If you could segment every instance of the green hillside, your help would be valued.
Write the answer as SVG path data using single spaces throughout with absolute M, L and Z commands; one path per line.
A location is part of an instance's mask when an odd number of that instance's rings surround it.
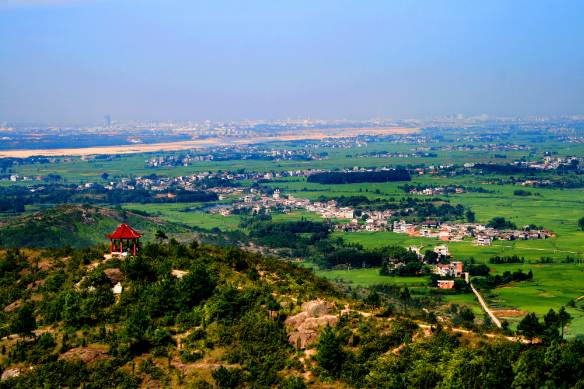
M 60 205 L 24 216 L 0 221 L 0 247 L 24 247 L 41 248 L 70 246 L 76 248 L 86 247 L 107 242 L 105 235 L 114 231 L 120 223 L 127 223 L 143 234 L 145 240 L 152 240 L 157 230 L 162 229 L 168 234 L 177 234 L 189 232 L 188 228 L 178 224 L 161 220 L 154 217 L 142 215 L 136 212 L 109 208 L 77 205 Z
M 581 387 L 584 383 L 583 340 L 562 341 L 555 315 L 546 315 L 545 321 L 523 326 L 524 338 L 516 338 L 478 321 L 468 308 L 452 306 L 448 318 L 427 309 L 434 306 L 423 297 L 411 296 L 405 288 L 383 288 L 376 294 L 354 289 L 350 297 L 325 280 L 315 276 L 310 270 L 236 249 L 172 241 L 166 244 L 147 243 L 137 257 L 104 259 L 101 249 L 8 250 L 0 254 L 0 389 L 49 387 L 86 388 L 277 388 L 290 389 L 313 388 L 500 387 Z

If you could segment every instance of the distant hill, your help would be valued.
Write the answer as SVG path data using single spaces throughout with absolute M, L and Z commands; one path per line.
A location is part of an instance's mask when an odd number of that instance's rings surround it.
M 145 240 L 151 240 L 158 229 L 162 230 L 169 234 L 190 232 L 189 227 L 163 221 L 155 217 L 143 215 L 136 212 L 109 208 L 78 205 L 59 205 L 33 214 L 9 219 L 0 222 L 0 247 L 31 247 L 38 248 L 70 246 L 77 248 L 86 247 L 107 242 L 105 235 L 114 231 L 119 224 L 127 223 L 144 235 Z

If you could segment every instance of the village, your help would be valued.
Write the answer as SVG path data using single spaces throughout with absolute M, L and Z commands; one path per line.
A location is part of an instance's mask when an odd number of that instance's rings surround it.
M 252 188 L 249 194 L 245 194 L 236 202 L 230 205 L 213 208 L 209 211 L 227 216 L 235 210 L 249 209 L 253 214 L 267 213 L 276 210 L 286 213 L 297 209 L 301 209 L 318 214 L 324 219 L 334 222 L 332 229 L 349 232 L 369 231 L 367 232 L 390 231 L 415 237 L 434 238 L 443 241 L 459 242 L 468 239 L 473 239 L 474 244 L 478 246 L 491 246 L 494 240 L 537 240 L 555 237 L 554 233 L 545 229 L 538 229 L 528 226 L 518 229 L 497 229 L 478 223 L 443 222 L 429 219 L 421 222 L 410 222 L 400 219 L 396 219 L 397 210 L 367 211 L 355 210 L 354 208 L 338 206 L 336 200 L 322 201 L 313 201 L 297 198 L 291 195 L 283 196 L 277 188 L 270 197 Z
M 442 186 L 438 187 L 414 188 L 408 191 L 409 194 L 430 196 L 448 194 L 457 194 L 464 193 L 464 188 L 456 186 Z
M 268 147 L 261 147 L 250 145 L 241 145 L 243 146 L 223 147 L 219 147 L 206 150 L 195 150 L 185 153 L 156 156 L 145 160 L 146 167 L 152 168 L 159 167 L 170 167 L 181 166 L 186 167 L 202 161 L 252 160 L 268 160 L 272 161 L 295 160 L 320 160 L 326 158 L 326 153 L 317 154 L 305 149 L 288 149 Z

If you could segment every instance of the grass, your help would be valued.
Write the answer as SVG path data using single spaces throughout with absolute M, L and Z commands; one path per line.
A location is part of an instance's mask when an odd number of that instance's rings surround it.
M 333 280 L 341 280 L 357 286 L 364 286 L 364 287 L 381 284 L 391 284 L 407 286 L 427 286 L 429 281 L 429 277 L 410 277 L 388 276 L 383 276 L 379 275 L 379 268 L 367 268 L 365 269 L 339 270 L 317 270 L 315 273 L 319 276 Z
M 503 256 L 517 255 L 528 260 L 536 261 L 543 257 L 550 257 L 563 260 L 566 256 L 583 257 L 580 244 L 566 243 L 555 238 L 545 240 L 515 241 L 495 241 L 493 245 L 485 247 L 474 245 L 471 239 L 461 242 L 444 242 L 431 238 L 411 237 L 405 234 L 399 234 L 387 231 L 379 232 L 335 233 L 346 241 L 352 243 L 359 243 L 368 248 L 382 247 L 387 245 L 414 246 L 423 246 L 422 251 L 443 244 L 447 244 L 452 255 L 456 259 L 468 259 L 472 257 L 479 262 L 488 263 L 489 258 L 496 255 Z M 584 241 L 584 233 L 575 232 L 576 237 L 582 235 Z
M 533 281 L 513 283 L 507 286 L 495 289 L 487 297 L 488 303 L 492 308 L 513 309 L 530 312 L 535 312 L 540 317 L 544 315 L 551 309 L 557 311 L 571 300 L 575 300 L 584 295 L 584 266 L 576 264 L 547 264 L 543 265 L 523 264 L 516 264 L 512 265 L 490 265 L 494 274 L 521 269 L 526 272 L 532 270 L 534 276 Z M 584 311 L 579 308 L 566 307 L 568 311 L 574 318 L 567 333 L 568 336 L 584 335 Z M 517 322 L 520 316 L 512 321 Z
M 162 204 L 143 204 L 132 203 L 123 205 L 123 209 L 144 211 L 157 216 L 165 220 L 181 223 L 191 226 L 207 229 L 218 228 L 222 230 L 232 230 L 237 229 L 240 220 L 238 216 L 228 215 L 230 216 L 224 216 L 217 214 L 209 214 L 204 212 L 193 210 L 201 206 L 201 203 L 184 203 Z
M 197 210 L 206 204 L 202 203 L 183 203 L 161 204 L 150 204 L 131 203 L 123 205 L 123 209 L 132 210 L 144 211 L 168 221 L 176 222 L 205 229 L 219 228 L 224 231 L 238 229 L 241 219 L 239 215 L 233 215 L 224 216 L 217 214 L 211 214 Z M 274 222 L 280 222 L 304 219 L 311 220 L 321 220 L 320 216 L 310 212 L 302 211 L 296 211 L 288 213 L 274 213 L 271 215 Z
M 484 311 L 478 302 L 475 295 L 472 293 L 462 294 L 444 295 L 443 299 L 446 304 L 452 304 L 468 306 L 473 312 L 478 319 L 484 316 Z

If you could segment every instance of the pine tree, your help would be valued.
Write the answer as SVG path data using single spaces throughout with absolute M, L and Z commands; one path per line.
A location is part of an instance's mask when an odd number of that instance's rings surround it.
M 543 328 L 537 317 L 535 313 L 528 313 L 522 320 L 519 324 L 517 328 L 517 332 L 522 335 L 529 339 L 530 341 L 534 338 L 542 334 Z
M 328 326 L 324 328 L 324 329 L 319 338 L 319 342 L 317 346 L 317 350 L 316 359 L 320 367 L 328 372 L 332 376 L 338 377 L 342 365 L 345 358 L 345 355 L 342 349 L 340 341 L 332 327 Z
M 562 340 L 564 336 L 564 328 L 572 318 L 570 314 L 564 309 L 566 308 L 562 306 L 559 311 L 558 316 L 560 324 L 561 336 Z
M 18 312 L 11 324 L 11 330 L 16 333 L 22 336 L 30 336 L 37 327 L 37 324 L 32 307 L 28 305 L 24 305 Z
M 403 310 L 407 315 L 407 307 L 411 298 L 411 296 L 408 288 L 406 287 L 400 289 L 399 294 L 399 298 L 402 303 Z

